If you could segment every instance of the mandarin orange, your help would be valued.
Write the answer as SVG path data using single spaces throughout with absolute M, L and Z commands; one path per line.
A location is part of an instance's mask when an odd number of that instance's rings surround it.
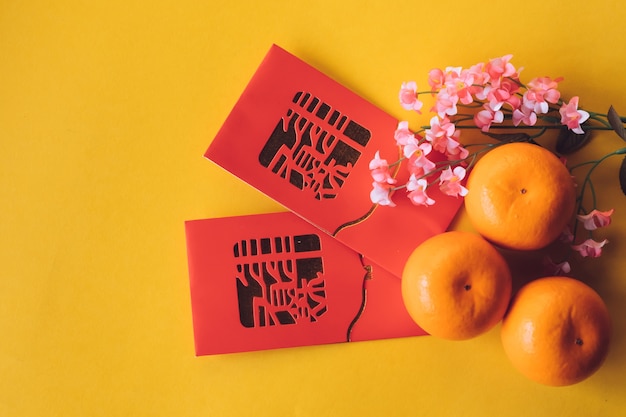
M 509 143 L 497 147 L 489 152 L 479 160 L 469 175 L 467 186 L 469 191 L 465 199 L 465 206 L 470 222 L 481 235 L 493 243 L 504 248 L 520 250 L 533 250 L 543 248 L 558 238 L 572 217 L 575 206 L 575 184 L 566 166 L 550 151 L 537 145 L 526 143 Z
M 590 287 L 578 280 L 566 277 L 545 277 L 532 281 L 521 288 L 514 297 L 502 323 L 501 338 L 506 354 L 515 368 L 528 378 L 545 385 L 556 386 L 570 385 L 582 381 L 591 375 L 601 366 L 608 352 L 611 329 L 609 313 L 601 297 Z
M 405 265 L 402 276 L 402 295 L 406 309 L 415 322 L 427 332 L 434 336 L 452 340 L 459 340 L 471 338 L 487 331 L 497 324 L 503 316 L 510 300 L 512 284 L 510 271 L 504 259 L 494 247 L 477 234 L 459 231 L 451 231 L 434 236 L 418 246 L 409 257 Z

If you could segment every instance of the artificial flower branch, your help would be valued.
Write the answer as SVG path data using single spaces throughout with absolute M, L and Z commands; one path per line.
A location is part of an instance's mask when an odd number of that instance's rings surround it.
M 579 97 L 575 96 L 567 101 L 562 99 L 558 86 L 563 78 L 538 77 L 525 84 L 521 82 L 518 69 L 511 63 L 511 54 L 466 68 L 456 67 L 431 70 L 428 75 L 429 90 L 419 92 L 415 81 L 403 82 L 399 92 L 399 101 L 403 108 L 420 114 L 423 106 L 420 95 L 434 96 L 435 103 L 430 110 L 434 115 L 428 124 L 415 131 L 410 130 L 407 121 L 400 121 L 394 135 L 402 157 L 389 164 L 377 151 L 370 163 L 373 185 L 370 195 L 372 202 L 379 205 L 394 206 L 393 197 L 395 192 L 406 188 L 407 196 L 413 204 L 430 206 L 436 203 L 428 194 L 428 190 L 437 185 L 445 195 L 462 198 L 469 192 L 462 184 L 467 173 L 481 154 L 507 142 L 522 141 L 538 144 L 535 140 L 550 130 L 560 130 L 556 153 L 564 154 L 575 151 L 585 144 L 592 130 L 612 130 L 626 142 L 626 118 L 619 116 L 612 105 L 606 114 L 579 109 Z M 593 240 L 592 234 L 595 229 L 609 225 L 613 210 L 599 211 L 596 205 L 596 192 L 590 177 L 593 171 L 609 157 L 626 154 L 626 147 L 608 154 L 597 160 L 584 162 L 570 167 L 570 171 L 591 165 L 581 185 L 572 233 L 568 230 L 564 232 L 563 240 L 568 242 L 572 248 L 583 256 L 598 257 L 607 239 L 600 242 Z M 493 143 L 463 145 L 460 139 L 462 130 L 478 130 L 497 141 Z M 398 185 L 397 175 L 400 163 L 405 163 L 409 173 L 408 182 Z M 581 243 L 576 243 L 576 232 L 579 222 L 589 233 L 589 237 Z M 582 206 L 587 187 L 591 191 L 593 207 L 589 212 Z M 620 170 L 620 182 L 622 190 L 626 195 L 626 157 Z M 569 272 L 570 264 L 566 261 L 557 264 L 550 261 L 550 266 L 562 272 Z M 481 146 L 473 154 L 467 149 L 471 146 Z M 444 162 L 431 157 L 437 154 L 444 157 Z M 473 113 L 459 112 L 459 108 L 473 111 Z M 397 168 L 392 174 L 389 167 Z

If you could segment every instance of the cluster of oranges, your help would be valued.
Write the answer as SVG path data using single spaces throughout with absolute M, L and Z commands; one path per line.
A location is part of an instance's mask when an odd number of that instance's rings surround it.
M 499 249 L 520 250 L 540 249 L 556 240 L 572 217 L 576 198 L 574 182 L 564 164 L 549 150 L 527 143 L 512 143 L 500 146 L 486 154 L 475 166 L 468 180 L 465 206 L 469 218 L 478 233 L 451 231 L 436 236 L 419 245 L 408 259 L 402 277 L 402 295 L 407 310 L 416 323 L 433 336 L 454 340 L 468 339 L 484 333 L 501 322 L 501 338 L 505 353 L 515 368 L 529 378 L 543 384 L 557 386 L 570 385 L 584 380 L 599 368 L 607 354 L 610 335 L 610 317 L 606 306 L 600 296 L 589 286 L 574 278 L 550 276 L 531 280 L 512 295 L 512 280 L 510 268 Z

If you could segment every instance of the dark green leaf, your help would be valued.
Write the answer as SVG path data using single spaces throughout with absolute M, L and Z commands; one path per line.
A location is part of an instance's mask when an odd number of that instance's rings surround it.
M 611 105 L 607 114 L 607 118 L 609 123 L 617 135 L 621 137 L 624 140 L 626 140 L 626 130 L 623 125 L 622 119 L 621 118 L 613 107 Z
M 556 151 L 560 154 L 564 155 L 573 153 L 583 147 L 588 141 L 591 135 L 590 131 L 586 131 L 582 134 L 575 133 L 565 126 L 563 126 L 560 130 L 556 145 Z
M 530 136 L 525 133 L 500 133 L 502 134 L 487 132 L 483 132 L 485 135 L 502 142 L 530 142 Z
M 626 156 L 622 161 L 619 172 L 619 180 L 621 189 L 624 195 L 626 195 Z

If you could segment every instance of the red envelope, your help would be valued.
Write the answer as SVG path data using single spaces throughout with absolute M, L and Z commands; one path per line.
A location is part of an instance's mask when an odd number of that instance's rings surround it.
M 435 187 L 429 193 L 438 203 L 431 207 L 416 207 L 409 202 L 402 189 L 393 196 L 398 207 L 376 207 L 369 199 L 372 182 L 368 164 L 378 149 L 385 158 L 395 159 L 399 153 L 393 137 L 398 121 L 315 69 L 277 46 L 273 45 L 205 154 L 208 158 L 261 191 L 354 250 L 399 277 L 406 260 L 414 248 L 427 238 L 446 230 L 463 201 L 443 195 Z M 407 181 L 408 173 L 401 169 L 398 178 L 400 183 Z
M 360 255 L 292 213 L 279 213 L 190 221 L 186 222 L 186 232 L 196 355 L 205 355 L 363 340 L 421 335 L 426 333 L 411 320 L 401 299 L 400 280 L 381 268 L 364 260 Z

